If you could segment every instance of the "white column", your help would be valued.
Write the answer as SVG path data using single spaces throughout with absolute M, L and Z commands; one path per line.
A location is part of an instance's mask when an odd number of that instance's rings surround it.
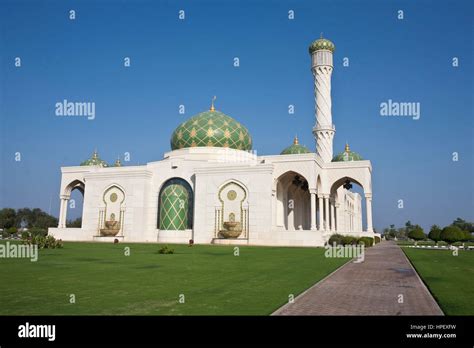
M 58 225 L 59 228 L 64 228 L 66 227 L 67 207 L 68 197 L 66 196 L 60 196 L 61 201 L 60 202 L 60 211 Z
M 311 230 L 316 230 L 316 192 L 314 191 L 309 193 L 311 194 Z
M 324 225 L 324 229 L 325 231 L 329 231 L 329 199 L 326 195 L 324 198 L 325 212 Z
M 320 194 L 318 197 L 318 202 L 319 220 L 318 231 L 322 231 L 323 229 L 323 198 Z
M 336 232 L 337 230 L 336 220 L 337 210 L 337 206 L 338 204 L 334 202 L 333 208 L 334 206 L 334 211 L 332 219 L 333 223 L 333 227 L 332 230 Z
M 329 197 L 328 203 L 329 201 L 329 219 L 328 217 L 329 230 L 332 232 L 334 229 L 334 225 L 333 208 L 333 203 L 331 199 Z
M 58 219 L 58 228 L 61 228 L 62 226 L 63 207 L 63 200 L 64 199 L 60 198 L 60 209 Z
M 373 232 L 372 219 L 372 196 L 371 194 L 367 194 L 365 195 L 366 199 L 366 203 L 367 219 L 367 232 Z

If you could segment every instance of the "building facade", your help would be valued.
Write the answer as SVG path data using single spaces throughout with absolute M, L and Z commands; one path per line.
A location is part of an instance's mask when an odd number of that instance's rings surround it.
M 77 166 L 61 168 L 60 206 L 59 227 L 48 230 L 50 234 L 65 240 L 88 241 L 112 241 L 116 239 L 131 242 L 189 243 L 190 239 L 197 243 L 268 245 L 307 246 L 322 246 L 335 233 L 358 236 L 374 236 L 372 225 L 372 202 L 371 163 L 346 147 L 343 152 L 333 157 L 333 140 L 336 130 L 332 122 L 331 103 L 331 77 L 333 69 L 334 43 L 320 37 L 310 45 L 310 51 L 315 94 L 315 124 L 313 131 L 316 142 L 316 153 L 301 145 L 297 138 L 278 155 L 258 156 L 252 152 L 252 138 L 247 128 L 229 116 L 215 109 L 213 101 L 210 110 L 198 114 L 179 125 L 171 136 L 171 151 L 165 153 L 162 160 L 138 166 L 122 166 L 119 160 L 110 167 L 95 151 L 90 159 Z M 76 189 L 83 193 L 84 201 L 81 228 L 66 228 L 67 207 L 71 192 Z M 351 190 L 353 182 L 363 188 L 363 196 Z M 363 227 L 363 211 L 365 211 L 365 226 Z

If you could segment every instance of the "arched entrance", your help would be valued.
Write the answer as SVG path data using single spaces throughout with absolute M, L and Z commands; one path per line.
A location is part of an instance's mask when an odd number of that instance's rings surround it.
M 158 209 L 158 229 L 163 230 L 181 230 L 192 229 L 193 223 L 193 203 L 194 199 L 192 189 L 188 182 L 180 178 L 173 178 L 166 181 L 161 188 L 159 196 Z
M 283 174 L 277 179 L 276 188 L 276 225 L 285 229 L 286 230 L 308 230 L 311 226 L 311 198 L 308 185 L 308 181 L 301 175 L 295 172 L 291 171 Z
M 364 231 L 363 225 L 365 221 L 366 228 L 365 231 L 369 232 L 373 232 L 372 221 L 372 209 L 371 205 L 372 195 L 366 192 L 366 188 L 358 181 L 351 177 L 345 176 L 337 180 L 332 184 L 329 199 L 329 219 L 328 223 L 330 231 L 344 232 L 360 232 Z M 364 208 L 365 204 L 365 214 L 363 214 Z
M 75 199 L 70 203 L 71 196 L 73 191 L 77 191 L 81 193 L 82 197 L 82 201 L 81 206 L 83 205 L 84 194 L 85 190 L 85 185 L 83 181 L 79 180 L 74 180 L 66 186 L 64 190 L 60 196 L 60 212 L 58 222 L 58 228 L 66 228 L 67 221 L 68 207 L 75 210 L 78 206 Z

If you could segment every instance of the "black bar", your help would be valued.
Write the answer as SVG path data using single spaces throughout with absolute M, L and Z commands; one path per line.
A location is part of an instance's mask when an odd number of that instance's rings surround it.
M 204 317 L 192 316 L 173 317 L 133 316 L 69 316 L 65 317 L 51 316 L 0 316 L 0 347 L 5 348 L 16 345 L 24 345 L 91 344 L 125 344 L 129 345 L 146 344 L 243 344 L 247 343 L 262 344 L 283 344 L 287 345 L 302 344 L 374 344 L 379 346 L 383 344 L 435 345 L 464 345 L 472 347 L 474 340 L 474 316 L 433 317 L 409 316 L 388 317 L 390 316 L 342 317 L 307 316 L 303 317 L 290 316 L 272 317 L 252 316 L 247 317 L 227 316 L 223 317 L 211 316 Z M 51 342 L 46 338 L 19 338 L 19 325 L 31 324 L 42 325 L 46 324 L 55 325 L 55 340 Z M 408 338 L 406 334 L 421 334 L 455 334 L 456 338 Z M 423 332 L 411 326 L 419 327 L 426 326 Z M 439 325 L 455 325 L 455 328 L 442 327 Z

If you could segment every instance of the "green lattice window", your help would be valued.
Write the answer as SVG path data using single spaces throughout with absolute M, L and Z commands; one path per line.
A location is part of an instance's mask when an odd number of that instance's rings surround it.
M 167 181 L 163 186 L 160 192 L 159 201 L 158 228 L 162 230 L 179 230 L 192 229 L 193 213 L 193 194 L 192 189 L 188 183 L 184 180 L 179 178 L 174 178 Z

